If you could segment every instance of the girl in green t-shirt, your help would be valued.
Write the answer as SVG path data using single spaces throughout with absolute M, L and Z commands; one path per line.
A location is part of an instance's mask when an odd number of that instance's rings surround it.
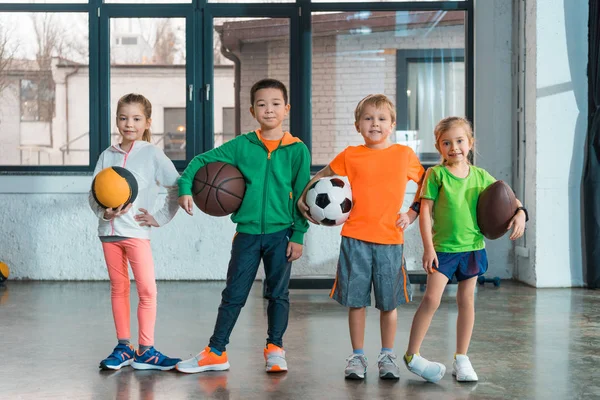
M 438 382 L 444 375 L 446 368 L 443 364 L 429 361 L 419 355 L 419 350 L 435 312 L 439 306 L 444 288 L 455 274 L 458 282 L 457 303 L 458 307 L 456 352 L 453 362 L 453 374 L 458 381 L 478 381 L 477 376 L 467 355 L 474 324 L 474 292 L 478 276 L 486 272 L 488 265 L 483 236 L 477 224 L 476 209 L 479 196 L 484 189 L 496 180 L 483 169 L 471 165 L 468 158 L 474 143 L 471 125 L 465 118 L 449 117 L 440 121 L 435 129 L 436 148 L 442 156 L 442 164 L 428 169 L 421 193 L 420 227 L 424 248 L 423 267 L 428 274 L 426 291 L 414 317 L 407 351 L 404 360 L 409 370 L 431 382 Z M 518 207 L 508 227 L 513 229 L 509 239 L 515 240 L 524 234 L 527 213 L 517 199 Z

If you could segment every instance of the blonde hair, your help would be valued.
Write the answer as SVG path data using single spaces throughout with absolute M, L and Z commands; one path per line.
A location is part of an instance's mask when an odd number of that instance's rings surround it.
M 390 112 L 392 120 L 392 124 L 396 122 L 396 110 L 394 104 L 390 101 L 388 97 L 382 94 L 370 94 L 361 100 L 356 107 L 354 112 L 355 118 L 355 122 L 359 121 L 363 113 L 366 106 L 373 106 L 377 109 L 387 107 Z
M 435 146 L 439 153 L 441 154 L 439 142 L 443 134 L 453 128 L 457 126 L 463 127 L 465 131 L 471 147 L 471 152 L 474 152 L 474 142 L 475 142 L 471 123 L 467 119 L 463 117 L 451 116 L 453 117 L 447 117 L 438 122 L 434 130 L 435 140 Z M 447 161 L 442 157 L 441 161 L 442 165 L 446 165 Z M 469 159 L 467 157 L 467 162 L 470 163 Z
M 117 121 L 121 107 L 127 104 L 139 104 L 142 108 L 144 115 L 147 120 L 151 119 L 152 110 L 152 106 L 150 101 L 144 96 L 140 94 L 133 93 L 129 93 L 121 97 L 118 102 L 117 107 Z M 149 129 L 145 129 L 142 138 L 143 141 L 151 142 L 151 133 Z

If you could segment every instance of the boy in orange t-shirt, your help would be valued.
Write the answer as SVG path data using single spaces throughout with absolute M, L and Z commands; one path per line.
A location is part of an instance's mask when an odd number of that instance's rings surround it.
M 419 203 L 414 202 L 407 213 L 400 213 L 408 180 L 420 183 L 414 200 L 418 200 L 424 170 L 411 147 L 390 143 L 389 138 L 394 129 L 396 117 L 394 104 L 385 96 L 378 94 L 368 96 L 361 100 L 355 110 L 355 126 L 364 138 L 365 145 L 348 147 L 334 158 L 330 164 L 316 174 L 306 187 L 297 205 L 304 216 L 310 221 L 318 224 L 310 215 L 305 201 L 307 189 L 320 178 L 336 175 L 348 177 L 353 192 L 353 208 L 341 231 L 342 239 L 335 283 L 330 296 L 343 305 L 349 307 L 349 324 L 353 353 L 347 360 L 345 375 L 346 379 L 364 379 L 368 363 L 363 351 L 366 313 L 366 306 L 371 305 L 371 286 L 375 296 L 375 307 L 380 310 L 382 348 L 378 358 L 379 376 L 383 379 L 399 379 L 399 370 L 393 350 L 397 320 L 396 306 L 411 301 L 410 283 L 403 262 L 403 230 L 415 220 L 418 214 Z

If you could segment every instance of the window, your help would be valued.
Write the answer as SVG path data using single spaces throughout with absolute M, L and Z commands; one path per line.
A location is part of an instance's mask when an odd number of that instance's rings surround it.
M 440 158 L 435 146 L 433 131 L 438 121 L 447 116 L 465 116 L 465 74 L 464 49 L 435 49 L 405 50 L 397 52 L 397 128 L 396 132 L 398 142 L 406 144 L 413 148 L 423 164 L 437 164 Z
M 152 106 L 152 124 L 150 129 L 152 142 L 159 147 L 173 160 L 186 160 L 186 103 L 186 26 L 184 18 L 110 18 L 111 37 L 121 38 L 121 46 L 113 45 L 110 48 L 111 65 L 110 69 L 111 107 L 110 117 L 111 125 L 111 144 L 120 143 L 120 137 L 115 120 L 117 103 L 120 97 L 129 93 L 140 93 L 149 100 Z M 136 31 L 136 36 L 132 35 Z
M 382 93 L 395 103 L 398 110 L 397 130 L 390 139 L 394 142 L 411 146 L 417 152 L 427 157 L 421 161 L 426 163 L 431 161 L 431 153 L 438 154 L 432 144 L 433 126 L 441 117 L 454 113 L 465 116 L 465 77 L 464 58 L 465 38 L 465 11 L 362 11 L 358 12 L 313 13 L 312 24 L 313 39 L 312 52 L 312 144 L 313 164 L 324 165 L 348 145 L 358 145 L 364 142 L 354 127 L 354 110 L 358 102 L 368 94 Z M 419 51 L 433 47 L 439 48 L 439 54 L 447 55 L 449 59 Z M 411 51 L 422 55 L 418 60 L 411 57 Z
M 75 165 L 89 167 L 89 87 L 88 14 L 79 12 L 0 12 L 0 166 L 30 166 L 56 168 Z
M 151 100 L 153 142 L 162 147 L 180 171 L 195 155 L 258 127 L 250 114 L 249 89 L 255 81 L 271 76 L 286 84 L 291 110 L 284 127 L 310 146 L 314 170 L 325 164 L 346 146 L 363 143 L 354 128 L 354 109 L 359 100 L 369 93 L 383 93 L 396 103 L 398 119 L 392 141 L 412 146 L 424 163 L 437 162 L 431 132 L 437 120 L 453 114 L 472 116 L 473 48 L 473 0 L 453 1 L 425 0 L 334 0 L 103 0 L 94 5 L 84 0 L 0 0 L 0 171 L 92 171 L 100 152 L 120 139 L 115 124 L 116 104 L 121 95 L 136 91 Z
M 290 76 L 290 20 L 286 18 L 214 18 L 214 24 L 215 52 L 213 70 L 213 78 L 215 87 L 213 109 L 214 143 L 215 147 L 239 134 L 247 133 L 260 127 L 250 113 L 250 90 L 253 84 L 262 78 L 275 78 L 284 83 L 288 90 L 288 102 L 293 92 L 289 86 Z M 283 122 L 283 131 L 290 130 L 290 117 Z

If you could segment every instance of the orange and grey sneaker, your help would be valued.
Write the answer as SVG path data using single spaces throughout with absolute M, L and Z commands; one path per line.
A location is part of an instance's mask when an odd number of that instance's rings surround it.
M 210 347 L 206 347 L 202 352 L 188 360 L 180 361 L 175 368 L 179 371 L 185 373 L 196 373 L 208 371 L 219 371 L 228 370 L 230 366 L 227 356 L 227 354 L 224 350 L 220 356 L 213 352 L 212 352 Z
M 266 372 L 284 372 L 288 370 L 286 361 L 285 356 L 285 351 L 281 348 L 271 343 L 270 342 L 264 350 L 264 356 L 266 363 Z

